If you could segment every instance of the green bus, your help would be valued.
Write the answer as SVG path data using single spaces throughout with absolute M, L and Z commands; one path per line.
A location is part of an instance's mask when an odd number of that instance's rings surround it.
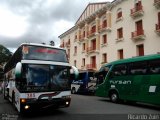
M 103 65 L 98 72 L 97 76 L 98 78 L 97 86 L 95 95 L 97 96 L 104 97 L 109 97 L 112 102 L 119 102 L 119 100 L 136 102 L 140 102 L 158 105 L 159 107 L 160 103 L 160 54 L 156 54 L 154 55 L 149 55 L 119 60 Z

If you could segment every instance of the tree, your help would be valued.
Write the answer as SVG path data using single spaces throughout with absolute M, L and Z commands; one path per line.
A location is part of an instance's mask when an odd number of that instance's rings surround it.
M 6 62 L 11 58 L 12 54 L 7 48 L 2 45 L 0 45 L 0 65 L 2 65 Z
M 54 41 L 50 41 L 50 45 L 53 46 L 55 46 L 55 42 Z

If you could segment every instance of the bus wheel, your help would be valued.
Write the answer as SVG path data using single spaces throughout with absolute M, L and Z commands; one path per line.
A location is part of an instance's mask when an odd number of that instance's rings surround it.
M 119 99 L 118 94 L 117 92 L 111 92 L 110 96 L 110 100 L 115 103 L 118 103 Z
M 74 94 L 76 93 L 76 90 L 74 86 L 71 90 L 71 93 Z

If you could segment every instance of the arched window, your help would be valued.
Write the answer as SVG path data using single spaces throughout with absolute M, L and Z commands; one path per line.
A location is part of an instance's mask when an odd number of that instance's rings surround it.
M 122 8 L 118 8 L 117 11 L 117 19 L 121 18 L 122 16 Z

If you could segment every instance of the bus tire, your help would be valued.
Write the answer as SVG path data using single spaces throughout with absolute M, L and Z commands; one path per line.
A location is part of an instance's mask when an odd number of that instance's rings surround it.
M 76 92 L 76 88 L 74 87 L 72 87 L 71 92 L 73 94 L 77 93 Z
M 119 97 L 117 92 L 116 91 L 112 91 L 110 94 L 110 98 L 111 102 L 116 103 L 120 102 L 119 101 Z

